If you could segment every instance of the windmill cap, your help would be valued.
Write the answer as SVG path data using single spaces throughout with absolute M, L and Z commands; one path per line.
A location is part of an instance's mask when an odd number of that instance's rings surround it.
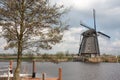
M 92 35 L 96 33 L 95 29 L 92 29 L 88 30 L 82 33 L 83 36 L 88 36 Z

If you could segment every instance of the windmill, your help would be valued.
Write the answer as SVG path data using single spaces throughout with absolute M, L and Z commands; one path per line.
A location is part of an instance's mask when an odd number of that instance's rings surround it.
M 88 26 L 83 23 L 80 23 L 80 25 L 88 29 L 88 30 L 82 33 L 81 35 L 83 36 L 82 39 L 81 43 L 80 44 L 79 51 L 79 55 L 84 56 L 89 56 L 87 57 L 95 56 L 99 56 L 100 54 L 99 46 L 98 39 L 98 34 L 102 35 L 108 38 L 109 38 L 111 37 L 101 32 L 97 31 L 96 30 L 96 24 L 95 15 L 95 11 L 93 8 L 93 12 L 94 24 L 94 28 L 92 28 Z

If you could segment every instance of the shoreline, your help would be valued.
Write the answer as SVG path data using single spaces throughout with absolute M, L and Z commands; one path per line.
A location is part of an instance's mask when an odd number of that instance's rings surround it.
M 87 58 L 88 57 L 74 56 L 62 56 L 64 57 L 50 56 L 45 57 L 43 56 L 31 56 L 33 57 L 27 56 L 22 56 L 22 60 L 21 58 L 22 62 L 30 62 L 34 60 L 37 62 L 51 62 L 55 63 L 66 62 L 93 62 L 93 63 L 97 62 L 101 62 L 114 63 L 120 63 L 120 57 L 118 56 L 119 57 L 115 56 L 102 56 Z M 7 62 L 11 60 L 12 60 L 16 62 L 17 58 L 17 56 L 0 56 L 0 62 Z
M 120 62 L 107 62 L 101 61 L 103 62 L 98 62 L 86 61 L 61 61 L 57 62 L 47 61 L 38 61 L 38 60 L 35 62 L 40 62 L 45 63 L 49 62 L 57 64 L 64 62 L 77 62 L 90 63 L 120 63 Z M 0 60 L 0 62 L 9 62 L 11 60 Z M 21 62 L 32 62 L 34 60 L 27 60 L 25 61 L 25 60 Z M 15 62 L 16 62 L 16 60 L 12 60 Z

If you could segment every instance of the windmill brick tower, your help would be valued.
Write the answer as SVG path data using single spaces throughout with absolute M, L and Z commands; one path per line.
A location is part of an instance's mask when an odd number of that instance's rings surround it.
M 81 35 L 83 36 L 82 39 L 79 49 L 79 55 L 86 57 L 99 56 L 100 54 L 99 46 L 98 39 L 98 34 L 102 35 L 108 38 L 109 38 L 111 37 L 101 32 L 96 31 L 96 24 L 95 15 L 95 11 L 93 8 L 94 25 L 94 28 L 92 28 L 82 23 L 80 23 L 80 25 L 87 28 L 88 30 L 82 33 Z

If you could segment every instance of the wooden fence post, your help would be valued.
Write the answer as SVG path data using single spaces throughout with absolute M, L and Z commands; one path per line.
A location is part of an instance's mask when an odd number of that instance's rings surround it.
M 10 60 L 9 66 L 10 70 L 9 68 L 11 75 L 13 73 L 13 69 L 12 71 L 13 65 L 13 60 Z
M 62 68 L 59 68 L 59 80 L 62 80 Z
M 33 60 L 33 69 L 32 78 L 35 78 L 36 76 L 36 69 L 35 60 Z
M 45 80 L 46 76 L 46 74 L 44 73 L 42 73 L 42 80 Z

